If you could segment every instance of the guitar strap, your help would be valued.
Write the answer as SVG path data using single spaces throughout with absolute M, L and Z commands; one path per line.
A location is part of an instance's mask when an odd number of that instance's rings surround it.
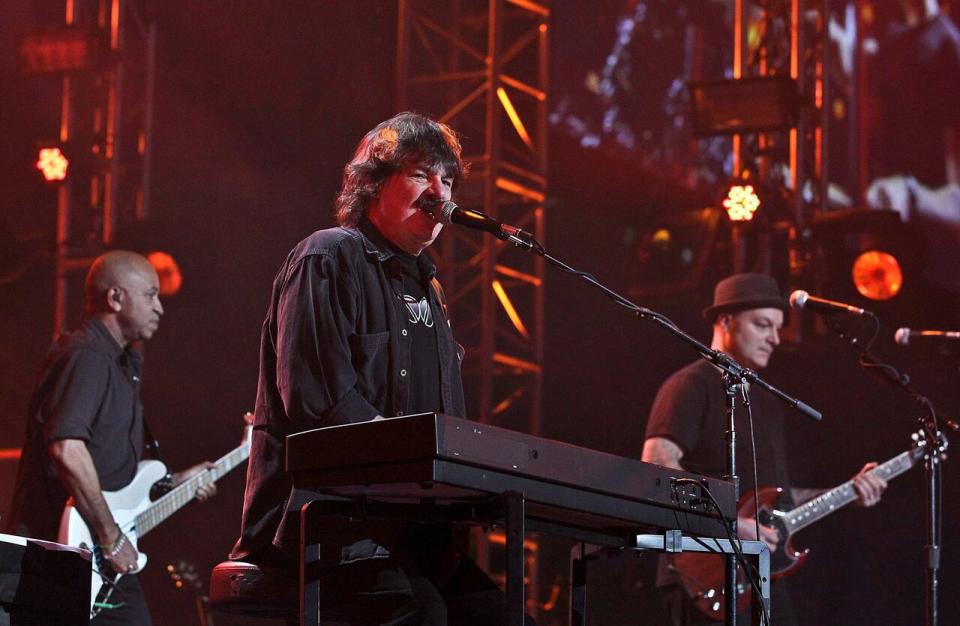
M 142 420 L 143 422 L 144 434 L 146 441 L 146 447 L 150 452 L 152 458 L 162 462 L 159 443 L 157 439 L 153 435 L 149 426 L 149 424 L 145 415 Z

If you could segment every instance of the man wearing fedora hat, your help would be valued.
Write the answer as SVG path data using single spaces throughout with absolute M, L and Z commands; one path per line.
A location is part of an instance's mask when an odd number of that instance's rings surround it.
M 713 476 L 726 474 L 726 399 L 720 371 L 706 360 L 699 359 L 669 377 L 659 389 L 648 421 L 642 459 L 656 464 Z M 728 277 L 717 284 L 712 305 L 703 310 L 703 315 L 713 326 L 712 348 L 724 352 L 746 367 L 756 370 L 765 368 L 780 341 L 779 334 L 789 307 L 774 278 L 759 273 L 742 273 Z M 763 486 L 788 486 L 782 403 L 764 390 L 754 388 L 750 394 L 754 424 L 757 481 Z M 710 623 L 694 606 L 680 584 L 680 575 L 664 557 L 658 569 L 657 580 L 661 598 L 673 624 Z M 878 502 L 886 485 L 884 480 L 868 473 L 877 463 L 869 463 L 853 478 L 862 506 L 872 506 Z M 773 603 L 778 625 L 795 621 L 786 593 L 779 583 L 773 587 Z M 744 539 L 757 539 L 754 518 L 741 517 L 738 521 L 738 535 Z M 791 488 L 786 492 L 793 503 L 802 503 L 824 490 Z M 772 551 L 776 550 L 779 537 L 775 529 L 760 524 L 760 537 Z M 751 460 L 750 435 L 738 438 L 737 458 Z M 736 429 L 745 434 L 750 433 L 746 410 L 737 410 Z M 740 471 L 742 494 L 753 489 L 753 471 Z M 751 470 L 749 462 L 741 467 Z

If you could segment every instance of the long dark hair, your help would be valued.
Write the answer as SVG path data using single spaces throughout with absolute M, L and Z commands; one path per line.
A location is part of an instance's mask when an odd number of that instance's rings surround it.
M 449 126 L 417 113 L 403 112 L 381 123 L 367 133 L 357 146 L 353 159 L 344 167 L 343 184 L 336 203 L 337 222 L 342 226 L 355 226 L 359 223 L 371 200 L 377 196 L 385 179 L 409 163 L 423 164 L 428 167 L 442 167 L 446 175 L 453 178 L 453 190 L 457 188 L 464 174 L 464 167 L 461 157 L 461 147 L 457 135 Z

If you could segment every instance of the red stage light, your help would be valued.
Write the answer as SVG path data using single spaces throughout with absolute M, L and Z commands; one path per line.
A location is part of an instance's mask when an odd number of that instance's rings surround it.
M 735 184 L 730 187 L 722 204 L 730 220 L 736 222 L 749 221 L 753 219 L 755 213 L 761 205 L 761 201 L 752 184 Z
M 903 273 L 899 263 L 893 255 L 877 250 L 872 250 L 861 253 L 854 262 L 852 268 L 852 276 L 854 284 L 861 295 L 872 300 L 888 300 L 896 296 L 903 286 Z
M 18 48 L 21 71 L 28 75 L 52 74 L 82 70 L 94 65 L 99 55 L 99 41 L 88 29 L 70 25 L 51 27 L 43 27 L 21 37 Z
M 69 165 L 69 161 L 59 147 L 46 147 L 39 150 L 38 155 L 38 159 L 35 165 L 38 170 L 43 174 L 45 180 L 49 182 L 61 181 L 65 179 Z
M 160 286 L 160 295 L 164 297 L 172 296 L 178 293 L 182 286 L 182 274 L 178 264 L 170 254 L 160 251 L 154 251 L 147 254 L 146 257 L 156 271 L 158 275 Z

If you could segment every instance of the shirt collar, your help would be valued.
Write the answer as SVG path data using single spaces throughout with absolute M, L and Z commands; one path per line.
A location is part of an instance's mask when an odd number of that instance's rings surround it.
M 124 349 L 119 344 L 106 327 L 103 322 L 95 317 L 89 317 L 84 321 L 83 326 L 88 329 L 90 333 L 97 337 L 114 358 L 123 363 L 129 362 L 137 368 L 142 362 L 142 354 L 129 343 Z
M 366 253 L 377 258 L 381 262 L 385 262 L 401 253 L 394 244 L 387 239 L 365 216 L 359 225 L 358 230 L 361 236 Z M 421 271 L 422 275 L 432 279 L 436 273 L 436 267 L 430 258 L 429 254 L 422 253 L 416 257 L 417 264 Z

